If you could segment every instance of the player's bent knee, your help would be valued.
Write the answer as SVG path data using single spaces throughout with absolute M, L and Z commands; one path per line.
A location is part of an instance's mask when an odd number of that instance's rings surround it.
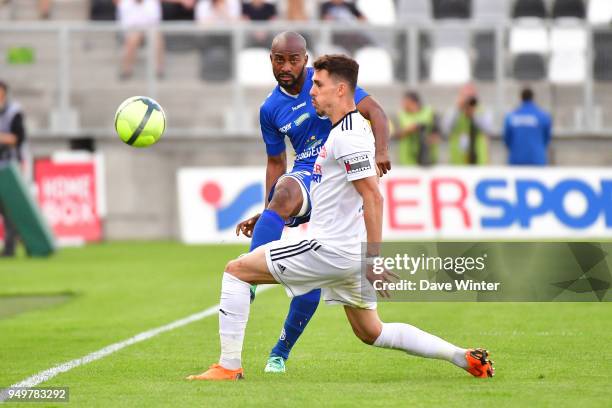
M 273 196 L 268 208 L 277 212 L 284 220 L 295 215 L 296 211 L 298 211 L 302 204 L 302 200 L 301 191 L 298 184 L 295 189 L 290 186 L 284 185 L 280 185 L 275 188 Z
M 225 271 L 225 272 L 235 277 L 239 278 L 240 273 L 241 269 L 241 263 L 240 259 L 235 259 L 230 261 L 226 264 Z

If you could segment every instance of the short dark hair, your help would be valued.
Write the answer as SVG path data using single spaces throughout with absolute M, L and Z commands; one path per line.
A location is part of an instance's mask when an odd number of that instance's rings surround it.
M 404 98 L 409 99 L 413 101 L 419 105 L 421 104 L 421 99 L 419 94 L 415 91 L 406 91 L 404 94 Z
M 357 84 L 359 65 L 356 61 L 346 55 L 336 54 L 330 54 L 319 57 L 313 64 L 315 70 L 326 70 L 331 75 L 346 81 L 349 85 L 351 90 L 355 91 Z
M 534 93 L 532 89 L 528 87 L 526 87 L 522 89 L 521 94 L 521 100 L 524 102 L 529 102 L 533 101 L 534 97 Z
M 0 81 L 0 88 L 4 90 L 6 94 L 7 91 L 8 93 L 8 84 L 5 82 L 1 80 Z

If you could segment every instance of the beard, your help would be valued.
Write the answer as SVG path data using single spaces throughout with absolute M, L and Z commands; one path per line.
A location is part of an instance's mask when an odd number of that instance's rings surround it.
M 275 75 L 275 78 L 279 85 L 284 88 L 290 88 L 297 84 L 300 81 L 304 74 L 306 64 L 304 64 L 298 76 L 295 76 L 291 74 L 282 74 L 283 76 L 287 76 L 291 78 L 289 79 L 281 79 L 281 74 Z

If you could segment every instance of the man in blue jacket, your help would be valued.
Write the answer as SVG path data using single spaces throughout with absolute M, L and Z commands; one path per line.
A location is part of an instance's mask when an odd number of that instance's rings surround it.
M 514 165 L 546 165 L 548 161 L 547 155 L 547 151 L 551 136 L 551 131 L 552 123 L 550 115 L 541 109 L 533 102 L 534 94 L 530 88 L 524 88 L 521 92 L 522 104 L 514 111 L 508 114 L 505 119 L 504 130 L 504 141 L 509 151 L 509 164 Z

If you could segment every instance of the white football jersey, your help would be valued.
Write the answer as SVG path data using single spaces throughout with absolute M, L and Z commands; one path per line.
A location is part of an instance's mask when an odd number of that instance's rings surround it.
M 337 250 L 357 258 L 361 256 L 361 244 L 367 240 L 363 211 L 363 200 L 353 185 L 352 181 L 377 175 L 376 166 L 374 157 L 375 153 L 374 137 L 369 122 L 355 109 L 333 126 L 328 138 L 320 152 L 314 166 L 310 190 L 312 205 L 312 210 L 309 225 L 309 235 Z

